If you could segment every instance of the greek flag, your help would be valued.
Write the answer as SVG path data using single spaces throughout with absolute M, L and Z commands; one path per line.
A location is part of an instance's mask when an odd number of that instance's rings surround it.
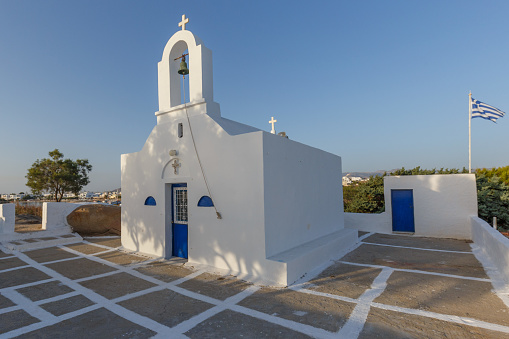
M 474 99 L 475 98 L 471 98 L 471 117 L 474 118 L 480 117 L 481 118 L 490 120 L 496 123 L 496 120 L 504 116 L 506 113 L 494 107 Z

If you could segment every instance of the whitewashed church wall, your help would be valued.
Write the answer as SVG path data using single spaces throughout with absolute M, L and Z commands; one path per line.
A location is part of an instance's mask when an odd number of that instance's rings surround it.
M 377 214 L 371 213 L 344 213 L 345 227 L 359 230 L 359 231 L 380 233 L 387 234 L 392 234 L 392 227 L 390 215 L 385 212 Z
M 384 188 L 386 212 L 392 216 L 391 195 L 391 189 L 409 189 L 413 190 L 415 228 L 415 235 L 463 239 L 471 239 L 470 215 L 477 215 L 477 194 L 475 174 L 447 174 L 445 175 L 389 176 L 384 178 Z
M 122 246 L 127 249 L 141 252 L 160 257 L 164 257 L 164 235 L 164 193 L 160 186 L 160 173 L 152 166 L 142 166 L 148 161 L 152 161 L 151 152 L 145 149 L 137 153 L 125 154 L 121 157 L 122 202 L 121 211 L 121 236 Z M 146 198 L 150 196 L 154 197 L 157 204 L 156 206 L 150 206 L 144 205 Z M 152 133 L 146 144 L 152 141 Z M 162 203 L 162 210 L 160 207 Z
M 472 232 L 472 239 L 475 244 L 479 246 L 482 252 L 489 257 L 492 262 L 496 267 L 498 272 L 503 278 L 506 284 L 509 284 L 509 239 L 504 236 L 499 232 L 491 227 L 487 222 L 473 215 L 470 219 Z
M 189 199 L 189 228 L 188 249 L 189 261 L 226 269 L 232 272 L 241 272 L 255 276 L 267 273 L 264 254 L 263 207 L 262 132 L 258 132 L 229 136 L 213 119 L 206 115 L 190 117 L 197 147 L 216 207 L 223 217 L 217 220 L 214 207 L 197 207 L 198 200 L 204 195 L 208 195 L 194 150 L 186 118 L 177 118 L 173 123 L 156 125 L 141 152 L 122 155 L 122 243 L 124 248 L 158 256 L 165 256 L 165 246 L 172 246 L 165 236 L 165 226 L 171 218 L 171 196 L 169 192 L 171 183 L 187 183 Z M 177 150 L 180 165 L 177 176 L 169 163 L 172 157 L 168 154 L 171 149 Z M 156 200 L 157 206 L 144 206 L 144 200 L 150 195 Z M 177 132 L 178 123 L 184 124 L 184 138 L 178 138 Z
M 197 175 L 199 185 L 190 193 L 195 195 L 194 201 L 190 199 L 190 209 L 194 221 L 190 216 L 189 237 L 189 262 L 196 262 L 237 272 L 242 272 L 255 275 L 263 273 L 258 271 L 263 270 L 264 252 L 264 241 L 263 224 L 264 220 L 263 201 L 262 152 L 262 132 L 258 132 L 229 136 L 209 115 L 191 117 L 193 131 L 200 156 L 210 188 L 213 201 L 223 219 L 216 219 L 214 207 L 197 207 L 197 202 L 202 195 L 208 195 L 201 175 Z
M 341 180 L 342 174 L 340 157 L 276 135 L 264 133 L 263 145 L 265 216 L 265 231 L 266 253 L 268 257 L 334 232 L 344 228 L 342 186 Z

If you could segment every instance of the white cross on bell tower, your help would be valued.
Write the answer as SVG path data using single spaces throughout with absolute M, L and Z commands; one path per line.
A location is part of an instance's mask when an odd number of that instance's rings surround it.
M 185 25 L 189 22 L 189 18 L 185 18 L 185 14 L 182 15 L 182 21 L 177 25 L 180 27 L 182 27 L 182 30 L 186 30 Z

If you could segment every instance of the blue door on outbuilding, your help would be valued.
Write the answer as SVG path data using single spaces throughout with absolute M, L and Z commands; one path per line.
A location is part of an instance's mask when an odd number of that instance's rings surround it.
M 413 199 L 413 190 L 409 189 L 410 190 L 391 190 L 392 216 L 392 223 L 394 232 L 415 232 L 414 216 Z
M 173 184 L 172 187 L 172 255 L 177 257 L 188 258 L 188 207 L 187 184 L 183 183 L 184 184 Z

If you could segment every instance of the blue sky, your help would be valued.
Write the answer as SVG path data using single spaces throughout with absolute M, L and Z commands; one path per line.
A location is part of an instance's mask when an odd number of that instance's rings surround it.
M 157 91 L 157 65 L 167 41 L 177 30 L 182 13 L 191 19 L 186 28 L 199 36 L 213 53 L 214 71 L 214 97 L 224 117 L 269 131 L 271 115 L 277 119 L 276 129 L 287 133 L 291 139 L 340 155 L 343 160 L 343 171 L 371 171 L 414 166 L 460 168 L 468 165 L 468 92 L 472 91 L 473 97 L 508 112 L 509 1 L 139 1 L 52 1 L 0 0 L 0 160 L 0 193 L 27 191 L 25 175 L 32 163 L 57 147 L 68 158 L 86 158 L 94 166 L 87 189 L 93 191 L 110 190 L 120 187 L 120 154 L 139 151 L 156 123 L 154 112 L 158 110 Z M 495 123 L 481 119 L 472 120 L 472 167 L 496 167 L 509 165 L 509 115 Z

